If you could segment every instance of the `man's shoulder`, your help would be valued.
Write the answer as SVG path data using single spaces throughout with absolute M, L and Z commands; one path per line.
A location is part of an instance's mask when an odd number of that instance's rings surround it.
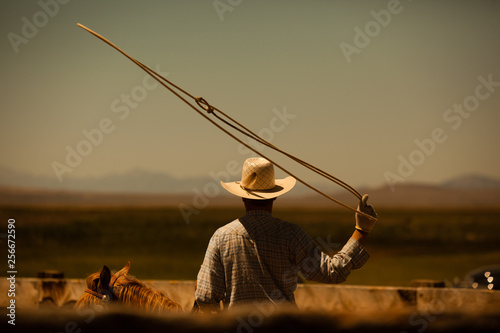
M 214 234 L 214 236 L 221 236 L 240 232 L 244 229 L 239 219 L 236 219 L 231 222 L 230 222 L 219 228 L 218 228 Z

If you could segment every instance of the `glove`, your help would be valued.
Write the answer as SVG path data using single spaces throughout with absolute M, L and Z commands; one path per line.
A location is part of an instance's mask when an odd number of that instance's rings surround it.
M 357 212 L 355 216 L 356 222 L 356 229 L 366 232 L 370 232 L 374 226 L 376 221 L 362 215 Z M 377 215 L 373 207 L 367 203 L 369 196 L 365 194 L 360 201 L 358 205 L 358 210 L 376 218 Z

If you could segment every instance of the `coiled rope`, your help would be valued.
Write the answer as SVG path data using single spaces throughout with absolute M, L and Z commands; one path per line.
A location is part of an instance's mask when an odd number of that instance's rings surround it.
M 314 166 L 307 162 L 280 149 L 264 139 L 216 107 L 210 104 L 203 97 L 195 97 L 150 68 L 129 55 L 109 40 L 83 25 L 78 23 L 76 25 L 90 33 L 118 51 L 150 75 L 163 86 L 188 105 L 195 111 L 211 123 L 236 141 L 255 153 L 267 159 L 278 168 L 293 177 L 299 182 L 319 194 L 343 207 L 377 222 L 377 218 L 372 216 L 341 202 L 312 186 L 257 150 L 244 142 L 219 124 L 210 117 L 211 115 L 233 129 L 257 142 L 274 150 L 284 155 L 303 166 L 344 188 L 350 192 L 360 200 L 362 198 L 361 194 L 348 184 L 334 176 Z M 195 105 L 188 101 L 187 97 L 193 100 L 198 105 L 198 109 Z M 182 96 L 182 92 L 186 97 Z

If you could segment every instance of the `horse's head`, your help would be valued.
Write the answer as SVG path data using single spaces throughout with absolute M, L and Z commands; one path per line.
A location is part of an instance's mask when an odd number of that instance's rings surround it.
M 112 274 L 109 268 L 105 264 L 99 272 L 94 273 L 87 277 L 86 282 L 87 288 L 84 294 L 77 302 L 75 306 L 79 308 L 101 306 L 105 306 L 109 303 L 118 300 L 119 289 L 136 279 L 127 276 L 130 269 L 130 262 L 126 262 L 128 263 L 119 271 L 114 274 Z

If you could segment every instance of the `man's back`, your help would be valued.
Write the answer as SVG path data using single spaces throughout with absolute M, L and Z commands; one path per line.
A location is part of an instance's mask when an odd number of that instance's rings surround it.
M 368 256 L 360 244 L 351 239 L 342 251 L 332 259 L 321 251 L 307 234 L 298 226 L 273 217 L 270 212 L 261 210 L 250 210 L 245 216 L 226 225 L 217 230 L 210 241 L 202 267 L 198 275 L 198 287 L 195 298 L 200 306 L 214 304 L 221 300 L 230 308 L 236 305 L 258 302 L 269 302 L 276 304 L 281 302 L 294 303 L 294 292 L 297 286 L 297 275 L 299 271 L 308 279 L 328 283 L 339 283 L 345 280 L 351 269 L 360 267 L 367 260 Z

